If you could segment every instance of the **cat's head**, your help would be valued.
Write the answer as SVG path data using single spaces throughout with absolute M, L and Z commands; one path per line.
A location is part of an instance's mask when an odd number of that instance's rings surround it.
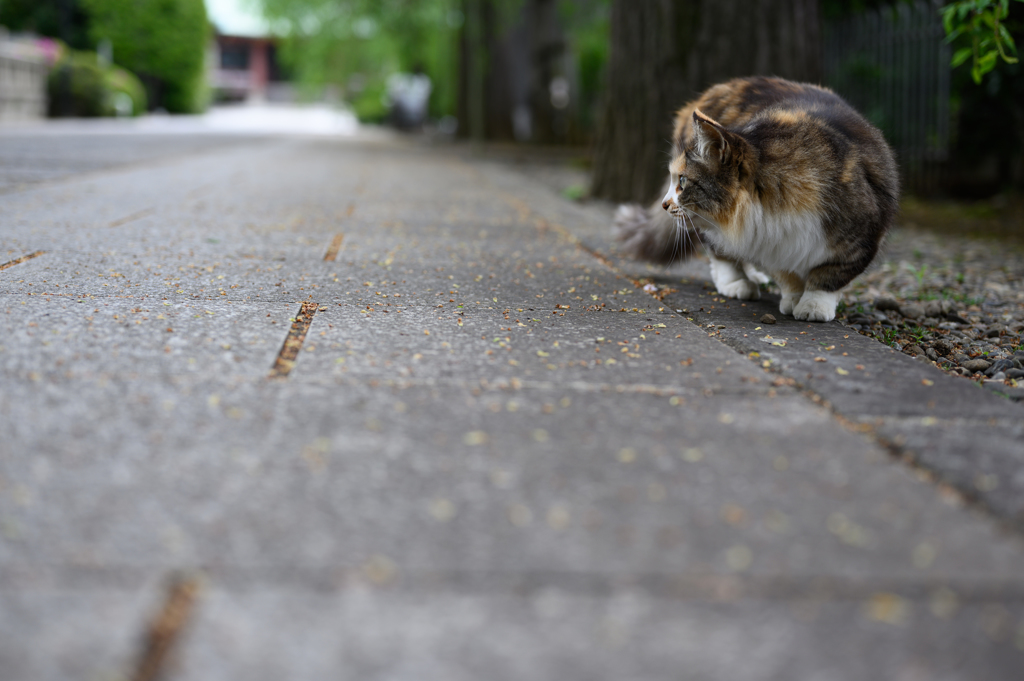
M 675 156 L 669 164 L 671 184 L 662 204 L 664 209 L 674 215 L 696 213 L 705 219 L 696 221 L 695 226 L 701 228 L 710 226 L 709 221 L 717 225 L 729 224 L 743 193 L 751 182 L 755 157 L 753 147 L 741 136 L 728 130 L 699 110 L 694 110 L 692 124 L 692 134 L 676 141 Z

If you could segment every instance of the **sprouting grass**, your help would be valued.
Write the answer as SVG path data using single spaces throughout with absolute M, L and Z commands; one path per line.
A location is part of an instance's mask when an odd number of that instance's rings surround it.
M 880 331 L 881 340 L 885 344 L 894 347 L 896 342 L 899 338 L 898 332 L 893 329 L 882 327 Z
M 921 267 L 913 271 L 918 285 L 919 296 L 925 295 L 925 285 L 924 281 L 928 268 L 927 264 L 923 264 Z
M 965 293 L 954 291 L 948 288 L 942 290 L 941 295 L 942 299 L 949 300 L 961 303 L 967 306 L 980 304 L 983 300 L 983 298 L 970 296 Z

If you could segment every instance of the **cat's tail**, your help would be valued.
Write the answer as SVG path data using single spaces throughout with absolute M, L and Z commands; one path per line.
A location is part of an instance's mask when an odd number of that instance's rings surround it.
M 660 264 L 667 265 L 687 259 L 695 253 L 698 237 L 668 213 L 658 203 L 647 210 L 638 204 L 621 204 L 615 213 L 614 235 L 621 244 L 620 248 L 626 254 L 632 257 Z

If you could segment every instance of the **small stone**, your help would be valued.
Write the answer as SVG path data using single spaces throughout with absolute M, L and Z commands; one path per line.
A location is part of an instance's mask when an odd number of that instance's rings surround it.
M 953 302 L 949 300 L 943 300 L 940 305 L 942 313 L 946 315 L 952 312 L 954 308 L 953 306 Z
M 925 314 L 929 317 L 937 317 L 943 313 L 941 302 L 937 300 L 930 300 L 925 303 L 924 308 Z
M 935 327 L 939 325 L 939 320 L 935 317 L 928 316 L 923 320 L 922 324 L 927 327 Z
M 899 311 L 902 316 L 909 319 L 918 319 L 924 316 L 924 310 L 922 306 L 914 303 L 908 303 L 899 307 Z
M 1017 358 L 1012 359 L 1013 367 L 1016 369 L 1024 369 L 1024 362 Z
M 899 304 L 894 300 L 886 297 L 875 299 L 874 305 L 876 310 L 883 311 L 898 311 L 900 308 Z
M 915 344 L 910 344 L 905 347 L 903 351 L 908 354 L 915 356 L 923 355 L 924 351 L 919 345 Z
M 1024 378 L 1024 369 L 1015 368 L 1006 372 L 1006 377 L 1013 380 Z
M 962 317 L 954 312 L 948 312 L 945 316 L 948 321 L 954 322 L 960 324 L 969 324 L 970 322 L 966 319 Z
M 1006 373 L 1000 371 L 995 373 L 995 374 L 991 376 L 991 380 L 996 381 L 1004 381 L 1006 378 Z
M 1018 351 L 1014 352 L 1014 358 L 1017 359 L 1024 361 L 1024 351 Z
M 933 348 L 926 348 L 925 353 L 930 359 L 934 361 L 938 361 L 939 356 Z
M 778 320 L 771 314 L 764 314 L 760 319 L 760 323 L 765 324 L 775 324 Z
M 1001 334 L 1002 330 L 1000 325 L 992 325 L 985 334 L 985 337 L 990 338 L 998 338 Z
M 961 353 L 957 353 L 953 358 L 958 364 L 963 365 L 965 362 L 970 361 L 970 357 L 968 355 Z
M 983 372 L 991 366 L 991 363 L 982 359 L 975 359 L 961 362 L 961 364 L 964 368 L 974 373 L 978 373 Z
M 994 374 L 1001 373 L 1013 368 L 1012 365 L 1012 361 L 1005 359 L 1000 359 L 991 364 L 991 366 L 985 371 L 986 375 L 992 376 L 994 379 Z
M 933 345 L 934 351 L 943 356 L 949 355 L 953 348 L 951 344 L 946 340 L 941 338 L 937 339 Z

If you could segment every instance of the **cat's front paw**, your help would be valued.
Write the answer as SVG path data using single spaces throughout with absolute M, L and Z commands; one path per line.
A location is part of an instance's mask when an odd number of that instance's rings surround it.
M 743 268 L 744 272 L 749 280 L 750 280 L 756 284 L 767 284 L 771 281 L 770 277 L 749 263 L 744 263 Z
M 793 315 L 796 319 L 817 322 L 826 322 L 834 319 L 838 297 L 838 293 L 819 291 L 806 291 L 793 310 Z
M 792 314 L 794 309 L 799 301 L 800 297 L 800 294 L 784 294 L 782 296 L 779 307 L 780 313 L 787 315 Z
M 758 300 L 760 297 L 760 291 L 758 285 L 753 282 L 746 279 L 739 279 L 716 287 L 719 293 L 727 297 L 736 298 L 742 300 Z

